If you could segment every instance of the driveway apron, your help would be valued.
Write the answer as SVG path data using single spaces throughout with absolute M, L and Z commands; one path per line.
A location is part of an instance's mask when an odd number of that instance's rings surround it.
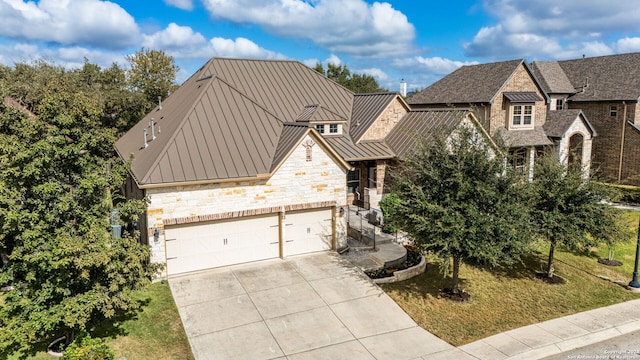
M 169 283 L 194 355 L 198 359 L 334 359 L 418 359 L 446 353 L 455 348 L 420 327 L 386 294 L 357 268 L 332 251 L 215 269 L 170 278 Z

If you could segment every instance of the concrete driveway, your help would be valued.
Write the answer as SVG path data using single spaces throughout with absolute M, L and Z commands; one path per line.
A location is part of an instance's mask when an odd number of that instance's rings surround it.
M 405 312 L 358 269 L 335 253 L 326 252 L 309 255 L 222 268 L 171 278 L 169 283 L 194 354 L 197 359 L 350 359 L 429 359 L 450 357 L 456 349 L 418 326 Z

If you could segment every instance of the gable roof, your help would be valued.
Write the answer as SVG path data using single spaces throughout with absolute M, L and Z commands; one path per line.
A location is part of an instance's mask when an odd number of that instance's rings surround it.
M 345 121 L 350 116 L 353 94 L 339 85 L 299 62 L 285 61 L 219 59 L 213 58 L 195 73 L 157 108 L 152 111 L 115 143 L 116 152 L 124 159 L 134 158 L 131 171 L 140 187 L 165 186 L 169 184 L 211 182 L 268 177 L 273 169 L 282 161 L 283 154 L 289 154 L 292 145 L 311 131 L 306 125 L 302 128 L 284 124 L 295 119 L 307 108 L 307 120 L 312 120 L 316 117 Z M 330 151 L 342 165 L 346 164 L 334 151 Z M 327 107 L 308 104 L 331 104 Z M 325 147 L 330 147 L 324 140 L 320 139 Z M 143 136 L 147 130 L 146 142 Z M 150 124 L 153 119 L 153 132 Z
M 528 69 L 524 59 L 506 61 L 484 64 L 463 66 L 438 81 L 427 88 L 409 98 L 407 102 L 410 104 L 459 104 L 488 103 L 492 102 L 494 98 L 502 87 L 522 63 Z
M 383 93 L 374 93 L 354 94 L 353 111 L 350 126 L 349 134 L 353 141 L 357 143 L 375 121 L 389 105 L 393 101 L 397 98 L 402 99 L 398 93 L 388 92 Z M 404 105 L 404 100 L 401 101 Z
M 498 133 L 504 142 L 509 147 L 541 146 L 550 145 L 554 143 L 550 140 L 542 126 L 536 126 L 532 129 L 522 130 L 509 130 L 505 128 L 501 128 Z
M 545 132 L 548 137 L 557 138 L 563 137 L 577 118 L 578 118 L 582 121 L 592 134 L 593 137 L 597 136 L 597 133 L 586 117 L 580 109 L 565 109 L 567 110 L 555 111 L 549 111 L 547 114 L 547 118 L 545 123 L 543 126 Z
M 558 63 L 576 90 L 576 94 L 571 97 L 570 101 L 637 101 L 640 97 L 640 52 L 624 54 L 560 61 Z
M 543 90 L 547 93 L 572 94 L 576 92 L 575 88 L 560 66 L 560 64 L 556 61 L 549 61 L 547 62 L 533 62 L 531 65 L 532 70 L 539 80 Z
M 468 114 L 468 110 L 459 110 L 443 109 L 441 110 L 414 110 L 405 115 L 386 137 L 385 141 L 399 158 L 407 158 L 415 148 L 419 137 L 427 141 L 443 133 L 447 135 L 451 134 L 454 130 Z

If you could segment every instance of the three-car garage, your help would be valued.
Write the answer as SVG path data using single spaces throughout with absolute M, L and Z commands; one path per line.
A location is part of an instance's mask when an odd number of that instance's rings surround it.
M 221 220 L 165 226 L 164 232 L 167 272 L 168 276 L 189 272 L 230 265 L 328 250 L 333 248 L 334 221 L 332 216 L 333 208 L 316 209 L 286 212 L 283 217 L 279 212 L 262 215 L 232 218 Z

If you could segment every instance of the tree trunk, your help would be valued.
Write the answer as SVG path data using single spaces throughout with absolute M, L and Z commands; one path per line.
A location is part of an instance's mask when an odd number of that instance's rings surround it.
M 452 285 L 452 293 L 457 294 L 459 293 L 459 275 L 460 261 L 460 257 L 455 255 L 453 257 L 453 264 Z
M 552 278 L 553 276 L 553 270 L 554 252 L 556 243 L 553 239 L 550 243 L 550 248 L 549 252 L 547 269 L 546 274 L 548 278 Z

